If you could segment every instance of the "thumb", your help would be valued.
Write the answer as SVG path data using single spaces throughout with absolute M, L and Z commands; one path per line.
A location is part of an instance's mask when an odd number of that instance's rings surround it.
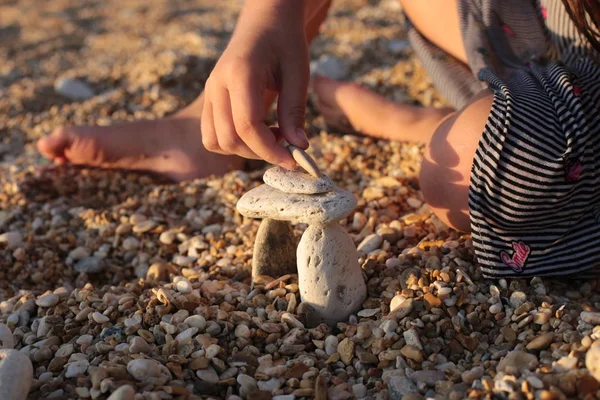
M 280 91 L 279 93 L 277 111 L 280 130 L 284 139 L 289 143 L 300 148 L 305 149 L 309 146 L 308 140 L 304 130 L 305 116 L 309 76 L 308 61 L 302 62 L 295 60 L 286 65 L 282 70 Z

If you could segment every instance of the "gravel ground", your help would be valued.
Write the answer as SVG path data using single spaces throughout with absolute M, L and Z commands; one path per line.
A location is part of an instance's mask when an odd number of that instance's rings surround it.
M 173 185 L 144 175 L 51 165 L 34 150 L 35 140 L 61 124 L 108 124 L 113 121 L 161 117 L 194 100 L 232 31 L 241 2 L 212 0 L 178 1 L 17 0 L 0 3 L 0 191 L 0 323 L 0 347 L 14 347 L 30 358 L 35 372 L 29 399 L 253 399 L 485 399 L 600 399 L 600 300 L 597 283 L 542 280 L 483 280 L 474 259 L 470 237 L 448 229 L 423 205 L 416 178 L 422 149 L 411 143 L 391 143 L 330 132 L 311 106 L 307 116 L 312 137 L 311 152 L 324 172 L 340 186 L 359 196 L 359 207 L 343 223 L 362 250 L 360 261 L 370 294 L 359 313 L 334 327 L 307 327 L 294 274 L 250 286 L 249 271 L 253 241 L 259 222 L 241 217 L 234 209 L 239 196 L 260 183 L 263 171 L 230 173 L 224 176 Z M 332 66 L 340 77 L 360 83 L 398 101 L 438 105 L 444 104 L 406 45 L 400 8 L 394 1 L 341 0 L 311 50 L 313 59 Z M 87 100 L 72 100 L 58 93 L 55 86 L 65 79 L 77 79 Z M 299 234 L 306 226 L 294 226 Z

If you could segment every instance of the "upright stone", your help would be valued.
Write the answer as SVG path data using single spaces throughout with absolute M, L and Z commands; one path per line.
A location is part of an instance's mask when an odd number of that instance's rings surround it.
M 299 284 L 301 299 L 303 303 L 308 303 L 321 320 L 330 325 L 346 319 L 353 313 L 360 309 L 367 293 L 367 289 L 358 260 L 357 251 L 350 237 L 337 222 L 325 225 L 310 225 L 303 234 L 297 249 Z
M 296 250 L 297 242 L 294 236 L 292 228 L 289 222 L 275 220 L 268 218 L 264 218 L 261 223 L 258 230 L 255 241 L 252 263 L 252 273 L 253 279 L 258 276 L 265 275 L 275 278 L 288 274 L 295 274 L 297 269 L 296 266 Z
M 0 351 L 0 399 L 23 400 L 27 398 L 32 383 L 33 375 L 33 368 L 30 360 L 25 354 L 15 350 L 10 350 L 4 349 Z

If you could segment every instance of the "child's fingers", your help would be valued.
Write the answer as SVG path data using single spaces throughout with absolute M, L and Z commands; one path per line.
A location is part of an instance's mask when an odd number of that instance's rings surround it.
M 298 147 L 306 149 L 309 145 L 304 129 L 306 104 L 309 76 L 308 61 L 292 59 L 287 61 L 282 70 L 282 79 L 277 108 L 279 123 L 285 138 L 289 143 Z
M 213 117 L 216 135 L 220 149 L 229 154 L 236 154 L 242 157 L 255 159 L 259 158 L 244 142 L 238 135 L 234 126 L 231 108 L 231 103 L 229 93 L 226 88 L 219 88 L 217 93 L 212 98 Z
M 216 134 L 213 119 L 213 115 L 212 104 L 207 96 L 205 100 L 202 112 L 201 121 L 201 130 L 202 142 L 205 148 L 210 151 L 221 154 L 226 154 L 220 149 Z
M 282 146 L 278 144 L 275 137 L 264 121 L 265 115 L 265 111 L 263 107 L 263 98 L 264 88 L 258 86 L 257 81 L 252 74 L 240 74 L 235 85 L 230 85 L 230 95 L 231 99 L 233 120 L 237 133 L 251 150 L 262 159 L 270 163 L 281 166 L 288 169 L 294 169 L 296 164 L 289 152 Z

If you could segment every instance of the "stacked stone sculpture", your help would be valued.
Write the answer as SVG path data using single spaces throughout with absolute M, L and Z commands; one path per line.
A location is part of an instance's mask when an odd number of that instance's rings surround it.
M 324 322 L 331 325 L 348 318 L 350 314 L 359 310 L 366 296 L 366 287 L 358 260 L 358 255 L 352 239 L 339 224 L 340 220 L 348 216 L 357 205 L 356 199 L 351 193 L 336 187 L 328 177 L 320 173 L 314 161 L 301 149 L 288 146 L 296 161 L 311 175 L 301 169 L 290 171 L 277 166 L 266 171 L 263 178 L 265 183 L 242 196 L 237 205 L 238 211 L 244 216 L 263 219 L 256 238 L 253 259 L 253 276 L 268 275 L 275 277 L 295 272 L 297 263 L 301 301 L 312 310 L 317 322 Z M 294 253 L 288 250 L 296 243 L 290 223 L 304 223 L 308 225 Z

